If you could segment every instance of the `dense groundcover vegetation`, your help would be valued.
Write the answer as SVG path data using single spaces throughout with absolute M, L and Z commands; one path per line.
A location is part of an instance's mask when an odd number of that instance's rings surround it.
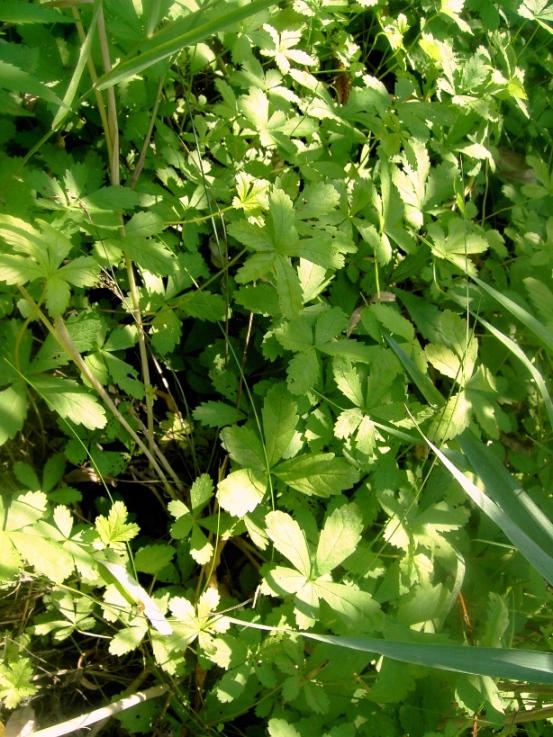
M 0 453 L 2 494 L 0 500 L 0 716 L 10 735 L 21 729 L 75 734 L 88 712 L 93 734 L 429 737 L 436 735 L 553 734 L 553 655 L 549 654 L 553 612 L 552 404 L 549 393 L 553 347 L 553 92 L 553 8 L 544 0 L 396 0 L 271 0 L 201 2 L 189 0 L 91 0 L 43 3 L 5 0 L 0 5 Z

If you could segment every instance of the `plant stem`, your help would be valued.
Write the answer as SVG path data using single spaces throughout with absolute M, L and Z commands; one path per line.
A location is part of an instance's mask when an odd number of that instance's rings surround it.
M 87 380 L 102 399 L 119 422 L 130 435 L 144 453 L 158 474 L 168 495 L 173 499 L 178 499 L 179 497 L 174 490 L 153 454 L 119 411 L 112 399 L 90 370 L 77 350 L 69 333 L 61 317 L 55 317 L 53 326 L 23 286 L 19 286 L 19 290 L 31 307 L 36 310 L 40 319 L 59 344 L 70 357 Z M 183 485 L 163 454 L 155 444 L 154 451 L 175 483 L 178 490 L 183 492 Z

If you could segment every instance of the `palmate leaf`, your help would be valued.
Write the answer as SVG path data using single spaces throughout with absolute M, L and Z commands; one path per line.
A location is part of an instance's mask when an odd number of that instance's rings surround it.
M 4 663 L 0 665 L 0 698 L 8 709 L 15 709 L 22 700 L 28 698 L 36 693 L 37 689 L 31 682 L 33 674 L 33 669 L 29 659 L 25 657 L 19 657 L 17 661 L 13 663 Z
M 98 558 L 98 561 L 101 565 L 99 570 L 102 575 L 109 583 L 113 580 L 117 581 L 118 589 L 123 591 L 126 599 L 135 604 L 139 603 L 143 605 L 143 613 L 148 619 L 153 627 L 161 634 L 166 636 L 172 634 L 172 628 L 158 605 L 126 570 L 123 565 L 104 559 Z
M 501 463 L 469 430 L 465 430 L 457 439 L 462 451 L 483 483 L 486 491 L 495 506 L 503 511 L 520 529 L 523 534 L 547 552 L 551 549 L 551 542 L 553 538 L 553 525 Z M 443 406 L 445 401 L 443 396 L 434 386 L 427 375 L 422 373 L 394 340 L 388 336 L 387 340 L 425 398 L 434 405 Z

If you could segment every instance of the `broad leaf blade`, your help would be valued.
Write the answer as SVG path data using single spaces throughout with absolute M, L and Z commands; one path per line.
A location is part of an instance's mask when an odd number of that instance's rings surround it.
M 331 571 L 339 565 L 350 555 L 355 551 L 360 540 L 363 527 L 360 511 L 354 503 L 334 510 L 327 519 L 320 536 L 316 557 L 317 572 L 321 576 Z
M 356 469 L 343 458 L 336 458 L 332 452 L 323 454 L 316 454 L 302 455 L 281 463 L 273 469 L 273 473 L 285 483 L 303 493 L 323 497 L 327 497 L 338 494 L 350 488 L 358 481 L 359 475 Z
M 268 513 L 266 520 L 267 530 L 268 534 L 276 549 L 291 562 L 300 573 L 308 579 L 311 572 L 311 562 L 306 538 L 304 533 L 297 521 L 284 512 L 278 511 Z
M 270 467 L 281 459 L 293 439 L 299 418 L 297 414 L 297 406 L 289 393 L 281 383 L 273 386 L 266 396 L 262 412 L 267 459 Z

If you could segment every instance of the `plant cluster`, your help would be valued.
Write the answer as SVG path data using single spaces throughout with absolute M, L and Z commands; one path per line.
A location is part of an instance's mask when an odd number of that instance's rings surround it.
M 8 714 L 28 699 L 42 724 L 71 731 L 74 694 L 85 694 L 92 709 L 123 697 L 105 733 L 206 735 L 384 737 L 509 733 L 525 722 L 528 734 L 551 735 L 553 658 L 547 651 L 552 628 L 553 540 L 551 477 L 553 406 L 548 389 L 553 338 L 552 8 L 543 0 L 410 0 L 97 1 L 63 4 L 4 0 L 0 7 L 0 100 L 4 112 L 0 136 L 0 457 L 3 469 L 0 520 L 3 657 L 0 666 L 0 701 Z M 128 701 L 144 684 L 144 700 Z M 44 697 L 55 695 L 57 714 Z

